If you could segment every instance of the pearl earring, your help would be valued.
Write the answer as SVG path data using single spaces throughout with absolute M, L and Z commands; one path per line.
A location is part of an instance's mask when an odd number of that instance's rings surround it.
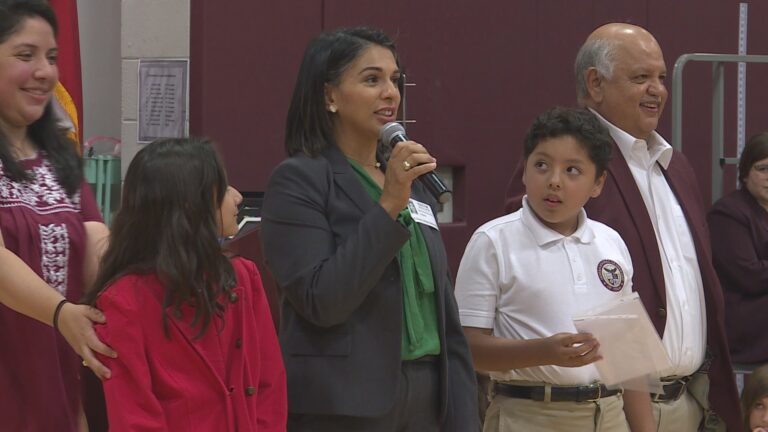
M 334 105 L 330 105 L 328 109 L 330 112 L 335 113 L 337 112 L 337 107 Z

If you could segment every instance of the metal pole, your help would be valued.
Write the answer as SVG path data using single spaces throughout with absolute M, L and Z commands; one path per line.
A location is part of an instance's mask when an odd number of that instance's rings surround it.
M 721 159 L 723 155 L 724 145 L 724 64 L 720 62 L 715 62 L 712 66 L 712 122 L 711 126 L 712 140 L 712 145 L 711 149 L 712 157 L 711 164 L 712 162 L 712 203 L 722 195 L 722 170 L 720 164 Z
M 724 63 L 768 63 L 768 55 L 741 55 L 719 54 L 691 53 L 680 56 L 674 65 L 672 87 L 672 146 L 677 150 L 682 150 L 682 100 L 683 68 L 688 61 L 693 61 L 713 63 L 712 114 L 712 196 L 713 200 L 720 198 L 722 191 L 722 164 L 734 164 L 738 162 L 738 158 L 723 158 L 723 107 L 724 96 L 723 71 Z
M 684 54 L 678 58 L 673 68 L 672 93 L 672 135 L 671 139 L 673 148 L 682 152 L 682 131 L 683 83 L 683 70 L 685 65 L 690 59 L 693 54 Z

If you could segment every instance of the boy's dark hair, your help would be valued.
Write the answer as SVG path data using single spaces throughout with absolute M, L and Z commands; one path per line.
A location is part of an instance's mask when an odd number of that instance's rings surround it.
M 564 136 L 570 136 L 580 143 L 587 152 L 590 159 L 596 166 L 596 179 L 600 177 L 606 170 L 611 157 L 613 141 L 608 131 L 590 111 L 583 109 L 555 107 L 538 116 L 530 128 L 525 138 L 524 145 L 524 156 L 526 160 L 542 140 Z
M 218 300 L 235 285 L 234 271 L 227 257 L 223 255 L 219 243 L 220 230 L 216 219 L 228 186 L 223 164 L 213 146 L 206 138 L 171 138 L 156 140 L 139 151 L 130 164 L 126 174 L 120 208 L 114 218 L 108 247 L 103 256 L 97 278 L 86 298 L 87 303 L 94 304 L 99 294 L 121 275 L 155 273 L 165 288 L 163 303 L 163 324 L 167 333 L 167 315 L 165 311 L 170 307 L 177 314 L 186 301 L 195 305 L 195 315 L 191 325 L 200 327 L 199 335 L 205 332 L 213 316 L 223 313 L 224 307 Z
M 52 164 L 58 182 L 71 198 L 80 188 L 83 176 L 82 165 L 80 159 L 75 150 L 75 144 L 58 129 L 54 113 L 50 101 L 45 108 L 41 117 L 28 126 L 27 133 L 30 139 L 40 151 L 45 153 L 47 160 Z M 20 31 L 27 20 L 35 18 L 42 18 L 51 27 L 55 37 L 58 31 L 57 21 L 53 10 L 46 1 L 38 0 L 0 0 L 0 44 L 4 43 L 10 38 Z M 3 168 L 4 175 L 13 181 L 18 182 L 30 181 L 31 177 L 14 158 L 8 138 L 0 127 L 0 163 Z
M 286 153 L 290 156 L 300 153 L 315 157 L 333 142 L 332 114 L 326 110 L 325 85 L 338 85 L 342 74 L 361 54 L 367 48 L 374 45 L 391 50 L 399 69 L 399 63 L 395 45 L 391 39 L 380 30 L 363 27 L 357 28 L 343 28 L 327 33 L 322 33 L 311 40 L 305 50 L 294 88 L 286 122 L 285 145 Z M 403 84 L 401 79 L 398 85 L 401 92 Z

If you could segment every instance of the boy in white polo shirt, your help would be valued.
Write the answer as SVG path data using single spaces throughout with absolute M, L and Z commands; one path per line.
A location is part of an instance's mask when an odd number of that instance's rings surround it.
M 633 391 L 625 408 L 621 389 L 609 390 L 598 382 L 599 376 L 592 363 L 600 359 L 598 341 L 588 334 L 577 334 L 572 316 L 631 292 L 632 265 L 629 253 L 618 233 L 605 225 L 588 219 L 583 207 L 589 198 L 599 196 L 603 186 L 612 146 L 611 136 L 593 115 L 585 110 L 555 108 L 538 117 L 527 134 L 524 146 L 525 168 L 523 175 L 526 192 L 522 209 L 484 224 L 474 233 L 467 246 L 457 275 L 456 294 L 462 324 L 471 348 L 476 369 L 491 373 L 493 398 L 486 415 L 484 431 L 629 431 L 628 419 L 632 421 L 633 430 L 654 430 L 648 395 Z

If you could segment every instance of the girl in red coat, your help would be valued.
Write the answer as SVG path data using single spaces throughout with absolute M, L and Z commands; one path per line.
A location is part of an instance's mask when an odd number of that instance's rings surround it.
M 110 431 L 285 431 L 287 409 L 285 372 L 274 328 L 258 271 L 252 262 L 239 258 L 229 259 L 222 254 L 218 239 L 237 233 L 236 215 L 243 196 L 228 184 L 221 161 L 209 141 L 202 139 L 162 139 L 149 144 L 135 156 L 126 174 L 121 208 L 114 218 L 109 248 L 105 253 L 95 287 L 89 298 L 107 317 L 107 324 L 96 328 L 100 338 L 120 353 L 119 359 L 101 358 L 112 371 L 112 378 L 103 382 Z

